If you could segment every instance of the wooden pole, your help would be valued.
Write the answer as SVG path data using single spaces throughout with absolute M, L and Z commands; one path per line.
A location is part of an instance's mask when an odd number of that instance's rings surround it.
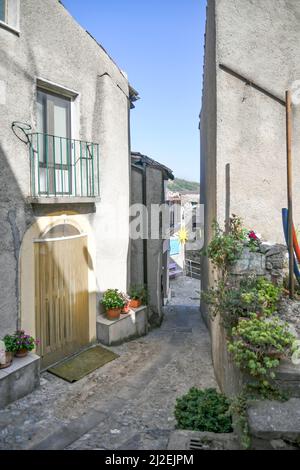
M 225 179 L 225 232 L 228 234 L 230 230 L 230 197 L 231 199 L 230 190 L 230 164 L 226 164 L 225 171 L 226 174 Z
M 294 261 L 293 238 L 293 215 L 292 192 L 292 107 L 291 92 L 286 90 L 286 133 L 287 155 L 287 185 L 288 207 L 288 240 L 289 262 L 289 291 L 291 300 L 294 296 Z

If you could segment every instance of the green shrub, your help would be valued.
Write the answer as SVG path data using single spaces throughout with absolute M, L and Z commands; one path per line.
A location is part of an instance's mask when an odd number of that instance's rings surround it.
M 232 354 L 234 360 L 238 367 L 247 372 L 252 376 L 257 378 L 263 385 L 269 386 L 268 378 L 275 378 L 274 369 L 278 367 L 280 363 L 280 359 L 291 354 L 293 350 L 293 344 L 296 338 L 290 332 L 288 328 L 288 324 L 281 322 L 279 318 L 273 318 L 268 320 L 259 319 L 254 315 L 251 319 L 240 320 L 237 326 L 232 331 L 232 340 L 228 342 L 228 349 Z
M 175 417 L 177 421 L 177 428 L 180 429 L 221 433 L 227 433 L 232 432 L 232 423 L 229 411 L 230 402 L 225 396 L 219 393 L 214 389 L 208 389 L 202 390 L 195 388 L 191 388 L 187 394 L 176 400 L 175 413 Z
M 229 266 L 233 265 L 241 255 L 247 236 L 247 231 L 242 226 L 242 222 L 240 218 L 234 215 L 230 218 L 230 223 L 227 232 L 221 229 L 220 225 L 215 221 L 212 226 L 214 233 L 214 235 L 205 252 L 204 253 L 212 262 L 214 266 L 220 270 L 224 277 Z
M 249 318 L 251 314 L 255 313 L 261 316 L 269 316 L 275 312 L 282 295 L 282 288 L 275 285 L 271 282 L 264 278 L 249 277 L 241 281 L 240 287 L 228 287 L 223 281 L 219 281 L 215 287 L 207 291 L 202 293 L 201 297 L 206 303 L 212 307 L 211 312 L 213 316 L 219 313 L 222 319 L 222 322 L 229 335 L 231 334 L 231 329 L 236 326 L 241 317 Z

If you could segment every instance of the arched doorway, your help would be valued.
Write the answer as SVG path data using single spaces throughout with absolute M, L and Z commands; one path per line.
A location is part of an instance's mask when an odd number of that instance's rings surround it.
M 54 226 L 39 239 L 34 241 L 36 329 L 37 335 L 40 341 L 37 352 L 41 357 L 42 369 L 76 352 L 89 343 L 89 305 L 88 284 L 87 235 L 79 232 L 73 225 L 64 223 Z

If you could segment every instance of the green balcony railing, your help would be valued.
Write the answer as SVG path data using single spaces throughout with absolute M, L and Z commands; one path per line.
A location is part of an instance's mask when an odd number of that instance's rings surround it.
M 100 195 L 99 168 L 99 144 L 46 134 L 40 133 L 27 134 L 30 140 L 29 150 L 30 152 L 31 176 L 31 192 L 33 197 L 44 196 L 62 196 L 85 197 L 96 197 Z

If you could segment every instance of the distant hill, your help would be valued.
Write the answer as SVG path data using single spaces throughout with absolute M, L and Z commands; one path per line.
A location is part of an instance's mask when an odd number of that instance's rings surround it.
M 197 193 L 201 192 L 200 191 L 200 184 L 196 182 L 189 181 L 184 179 L 175 178 L 174 181 L 169 181 L 168 184 L 168 188 L 170 191 L 177 192 L 184 192 L 189 191 Z

